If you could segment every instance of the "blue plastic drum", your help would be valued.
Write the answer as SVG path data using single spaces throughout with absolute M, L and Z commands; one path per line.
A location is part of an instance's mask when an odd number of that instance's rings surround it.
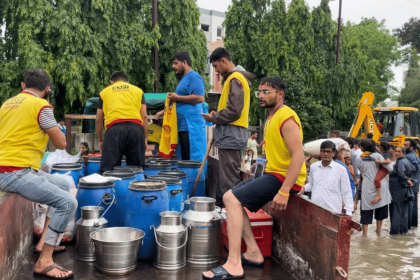
M 52 165 L 52 174 L 57 174 L 55 173 L 61 174 L 65 174 L 70 171 L 70 175 L 73 179 L 75 186 L 77 186 L 80 178 L 83 177 L 83 173 L 82 166 L 80 163 L 61 163 L 57 164 Z
M 155 175 L 153 176 L 149 176 L 148 178 L 152 180 L 161 180 L 166 182 L 169 202 L 169 211 L 175 211 L 180 212 L 183 210 L 183 206 L 182 201 L 183 203 L 182 183 L 179 178 L 179 177 L 174 176 L 162 175 Z
M 187 188 L 188 197 L 189 199 L 193 190 L 194 184 L 200 168 L 202 163 L 203 162 L 197 161 L 178 161 L 177 165 L 178 169 L 187 173 L 188 190 Z M 194 196 L 205 196 L 205 179 L 206 181 L 204 169 L 199 178 L 199 179 Z
M 160 224 L 160 212 L 168 211 L 169 207 L 168 195 L 166 189 L 166 184 L 164 181 L 150 180 L 140 180 L 138 181 L 133 181 L 129 186 L 129 192 L 126 201 L 126 226 L 143 230 L 146 234 L 143 240 L 143 245 L 140 250 L 138 255 L 139 259 L 150 259 L 154 258 L 156 250 L 156 243 L 153 230 L 150 226 Z
M 118 217 L 117 222 L 117 226 L 121 227 L 125 227 L 125 213 L 126 207 L 125 203 L 128 192 L 128 188 L 130 183 L 135 180 L 136 175 L 132 170 L 127 169 L 123 170 L 119 170 L 109 171 L 104 172 L 103 177 L 116 177 L 122 180 L 114 180 L 116 196 L 117 203 L 116 205 Z
M 145 164 L 144 172 L 145 174 L 146 179 L 148 176 L 157 175 L 159 171 L 171 170 L 171 164 L 168 162 L 150 162 Z
M 88 206 L 96 206 L 98 205 L 104 208 L 104 211 L 109 210 L 105 213 L 104 217 L 108 220 L 108 226 L 113 227 L 117 226 L 117 216 L 116 199 L 114 186 L 114 182 L 112 181 L 97 183 L 86 183 L 82 177 L 79 181 L 77 194 L 76 198 L 78 202 L 78 207 L 76 213 L 76 222 L 81 218 L 81 207 Z M 112 202 L 112 205 L 109 209 L 108 208 Z
M 186 172 L 178 170 L 173 170 L 169 171 L 161 171 L 157 174 L 159 175 L 166 176 L 175 176 L 179 178 L 182 184 L 181 185 L 183 191 L 182 192 L 182 197 L 183 195 L 182 202 L 183 202 L 188 199 L 188 192 L 187 194 L 188 187 L 187 176 Z
M 178 159 L 171 159 L 173 158 L 167 159 L 161 158 L 157 158 L 157 162 L 170 163 L 172 168 L 177 169 L 177 165 Z
M 145 178 L 143 168 L 139 166 L 118 166 L 114 167 L 114 170 L 131 170 L 136 173 L 136 180 L 144 180 Z
M 86 176 L 96 173 L 98 173 L 100 168 L 101 158 L 102 157 L 89 157 L 88 163 L 86 169 Z

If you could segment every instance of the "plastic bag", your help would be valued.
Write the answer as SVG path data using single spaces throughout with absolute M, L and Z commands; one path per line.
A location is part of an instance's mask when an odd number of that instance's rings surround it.
M 41 238 L 44 227 L 46 216 L 48 209 L 48 205 L 40 204 L 36 203 L 33 211 L 34 227 L 34 235 L 37 239 Z M 61 242 L 69 242 L 73 240 L 75 233 L 75 217 L 73 216 L 70 220 L 66 227 L 66 229 L 63 237 Z M 70 186 L 70 193 L 75 197 L 77 193 L 77 189 L 74 182 L 73 178 L 69 175 L 70 171 L 65 174 L 53 174 L 53 176 L 59 176 L 69 182 Z
M 47 158 L 46 157 L 45 163 L 48 167 L 48 172 L 51 172 L 52 166 L 53 165 L 59 163 L 74 163 L 79 161 L 80 159 L 81 152 L 74 156 L 68 154 L 65 150 L 61 150 L 57 149 L 56 151 L 50 153 Z

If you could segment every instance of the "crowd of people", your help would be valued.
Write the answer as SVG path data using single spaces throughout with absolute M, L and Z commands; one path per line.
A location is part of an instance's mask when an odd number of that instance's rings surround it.
M 389 234 L 406 234 L 411 227 L 418 227 L 418 203 L 417 196 L 419 191 L 420 161 L 416 153 L 417 143 L 414 139 L 406 139 L 403 147 L 397 147 L 384 140 L 378 144 L 372 140 L 366 139 L 343 138 L 351 149 L 347 149 L 343 146 L 337 147 L 332 141 L 326 140 L 321 144 L 320 159 L 317 163 L 311 158 L 307 157 L 306 164 L 308 171 L 308 180 L 301 193 L 310 192 L 310 196 L 313 201 L 335 212 L 351 215 L 360 206 L 360 222 L 363 227 L 363 235 L 367 235 L 369 226 L 375 217 L 376 223 L 376 233 L 380 235 L 382 228 L 382 221 L 390 217 L 391 225 Z M 338 131 L 332 131 L 329 137 L 334 138 L 341 137 Z

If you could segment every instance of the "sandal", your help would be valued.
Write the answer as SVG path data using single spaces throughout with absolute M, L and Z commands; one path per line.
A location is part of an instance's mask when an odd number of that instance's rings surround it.
M 54 249 L 53 254 L 61 253 L 66 251 L 66 250 L 65 246 L 63 249 Z M 33 252 L 35 254 L 40 255 L 41 251 L 42 252 L 41 250 L 37 250 L 36 247 Z
M 377 200 L 376 198 L 370 201 L 372 202 L 370 203 L 375 204 L 381 201 L 382 199 L 380 196 Z
M 241 259 L 242 265 L 254 266 L 259 267 L 263 266 L 264 262 L 265 261 L 258 263 L 260 262 L 254 262 L 247 260 L 244 256 L 244 254 L 241 254 Z
M 205 279 L 243 279 L 245 276 L 245 274 L 243 274 L 239 276 L 234 276 L 232 275 L 228 272 L 221 266 L 219 266 L 210 270 L 215 275 L 212 277 L 208 277 L 203 274 L 202 277 Z
M 69 279 L 74 277 L 74 273 L 72 273 L 69 275 L 63 277 L 59 277 L 48 275 L 47 273 L 55 268 L 59 269 L 59 270 L 64 272 L 68 272 L 68 270 L 54 263 L 53 265 L 47 267 L 42 271 L 44 272 L 35 272 L 34 270 L 33 275 L 36 276 L 40 276 L 45 278 L 56 279 Z

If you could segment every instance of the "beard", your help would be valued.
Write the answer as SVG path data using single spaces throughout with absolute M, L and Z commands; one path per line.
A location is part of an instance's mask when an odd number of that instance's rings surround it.
M 275 107 L 276 105 L 276 103 L 274 102 L 260 101 L 260 107 L 262 108 L 266 108 L 266 109 Z
M 185 72 L 185 68 L 183 66 L 180 71 L 176 72 L 178 71 L 175 71 L 177 77 L 179 78 L 183 77 Z

